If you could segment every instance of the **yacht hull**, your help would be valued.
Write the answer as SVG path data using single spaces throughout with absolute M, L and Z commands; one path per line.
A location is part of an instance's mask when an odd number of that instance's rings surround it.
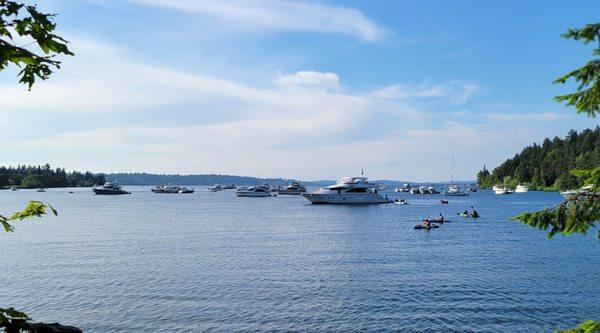
M 289 190 L 283 189 L 285 190 L 279 190 L 276 192 L 280 195 L 300 195 L 306 192 L 307 191 L 293 190 Z
M 336 194 L 330 194 L 310 193 L 306 193 L 302 195 L 309 200 L 313 204 L 376 204 L 389 203 L 389 200 L 376 193 L 372 193 Z
M 108 190 L 96 188 L 95 188 L 93 189 L 92 189 L 95 194 L 100 195 L 114 195 L 129 194 L 131 193 L 123 190 Z

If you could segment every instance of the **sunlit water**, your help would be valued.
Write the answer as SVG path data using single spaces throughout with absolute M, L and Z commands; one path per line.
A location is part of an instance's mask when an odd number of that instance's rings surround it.
M 33 198 L 53 204 L 59 211 L 59 216 L 17 223 L 15 234 L 0 234 L 2 265 L 0 269 L 0 306 L 13 306 L 29 313 L 34 320 L 75 325 L 89 332 L 302 331 L 350 331 L 539 332 L 572 325 L 587 318 L 600 318 L 600 242 L 591 235 L 545 239 L 545 233 L 506 219 L 522 211 L 551 206 L 562 200 L 558 194 L 537 192 L 499 196 L 483 190 L 466 198 L 451 198 L 448 205 L 439 205 L 439 196 L 405 196 L 411 205 L 344 206 L 338 205 L 310 205 L 303 197 L 237 198 L 230 190 L 211 194 L 200 188 L 192 195 L 152 194 L 148 188 L 129 188 L 134 194 L 122 196 L 94 196 L 89 189 L 77 189 L 71 194 L 65 189 L 52 189 L 45 193 L 0 191 L 2 213 L 12 212 Z M 414 223 L 442 212 L 453 221 L 433 231 L 413 230 Z M 454 215 L 473 205 L 483 216 L 475 222 Z

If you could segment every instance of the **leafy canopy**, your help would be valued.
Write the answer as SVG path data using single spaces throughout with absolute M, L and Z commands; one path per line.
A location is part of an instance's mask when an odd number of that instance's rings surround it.
M 52 74 L 54 68 L 60 68 L 60 61 L 54 59 L 59 54 L 74 55 L 67 47 L 68 41 L 53 33 L 56 27 L 52 20 L 55 14 L 40 13 L 35 5 L 25 5 L 14 1 L 0 0 L 0 71 L 5 69 L 11 63 L 22 69 L 19 73 L 20 83 L 27 84 L 30 90 L 37 78 L 45 80 Z M 16 45 L 15 36 L 20 36 L 19 40 L 26 40 L 23 45 Z M 35 51 L 29 50 L 36 47 Z
M 570 79 L 575 80 L 579 85 L 576 92 L 554 97 L 557 102 L 565 102 L 569 106 L 574 106 L 577 112 L 581 113 L 585 113 L 593 117 L 600 111 L 600 23 L 589 24 L 580 29 L 570 29 L 562 36 L 577 41 L 582 40 L 585 45 L 591 42 L 598 41 L 599 47 L 593 50 L 593 55 L 599 58 L 592 59 L 582 67 L 572 71 L 554 81 L 554 83 L 559 83 L 564 84 Z

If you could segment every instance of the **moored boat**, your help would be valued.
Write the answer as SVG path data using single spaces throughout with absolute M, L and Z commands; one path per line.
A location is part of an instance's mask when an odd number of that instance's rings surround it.
M 92 190 L 95 194 L 100 195 L 115 195 L 126 194 L 130 194 L 130 192 L 124 190 L 118 185 L 111 182 L 106 182 L 104 185 L 100 186 L 96 186 L 92 188 Z
M 271 189 L 269 185 L 267 184 L 263 184 L 263 185 L 244 188 L 244 187 L 236 189 L 234 192 L 238 197 L 270 197 L 271 195 Z
M 284 188 L 279 188 L 277 189 L 277 193 L 281 195 L 301 195 L 301 194 L 306 192 L 307 191 L 305 187 L 298 182 L 294 181 Z
M 526 193 L 530 190 L 529 189 L 527 186 L 519 184 L 515 189 L 514 193 Z
M 329 186 L 324 189 L 320 189 L 314 192 L 302 194 L 313 204 L 378 204 L 392 202 L 387 198 L 378 193 L 379 186 L 377 184 L 369 183 L 361 169 L 357 177 L 345 177 L 341 179 L 334 185 Z

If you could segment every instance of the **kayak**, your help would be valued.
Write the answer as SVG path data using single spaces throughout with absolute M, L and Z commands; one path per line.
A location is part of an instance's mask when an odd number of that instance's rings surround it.
M 422 225 L 418 224 L 414 226 L 414 229 L 418 229 L 416 230 L 423 229 L 428 230 L 438 228 L 440 227 L 436 225 L 430 225 L 429 227 L 425 227 Z
M 406 201 L 395 201 L 394 203 L 398 205 L 406 205 L 409 203 Z
M 469 214 L 461 213 L 457 213 L 458 216 L 465 217 L 469 217 Z
M 439 220 L 433 219 L 429 221 L 432 223 L 441 223 L 452 222 L 449 220 L 445 220 L 447 219 L 441 220 Z

